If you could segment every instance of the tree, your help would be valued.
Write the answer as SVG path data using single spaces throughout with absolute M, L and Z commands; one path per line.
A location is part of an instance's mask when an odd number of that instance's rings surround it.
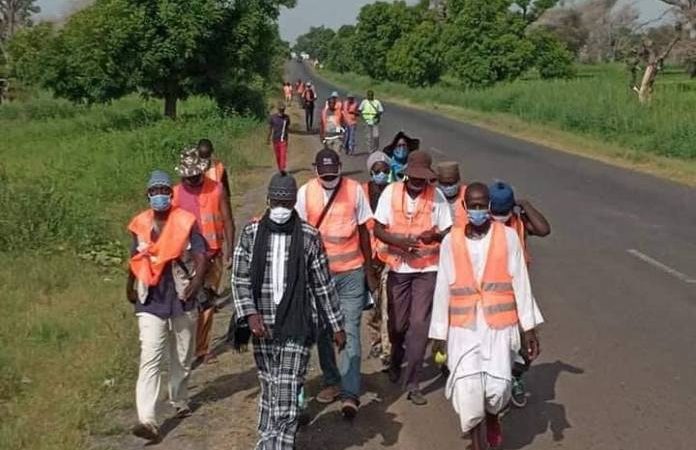
M 441 35 L 442 28 L 432 21 L 424 21 L 411 32 L 401 37 L 387 55 L 387 71 L 390 79 L 413 86 L 424 86 L 434 84 L 439 80 L 443 70 Z
M 327 56 L 325 62 L 327 67 L 332 70 L 340 72 L 357 72 L 361 68 L 355 56 L 355 48 L 356 44 L 355 37 L 355 27 L 351 25 L 344 25 L 339 29 L 334 37 L 329 44 L 327 50 Z
M 192 94 L 204 94 L 215 98 L 222 107 L 240 107 L 231 103 L 236 98 L 247 99 L 253 86 L 257 87 L 272 76 L 272 68 L 279 41 L 276 22 L 280 5 L 294 6 L 295 0 L 249 0 L 242 2 L 230 2 L 226 0 L 97 0 L 94 4 L 73 15 L 58 34 L 55 49 L 61 56 L 53 62 L 54 67 L 45 83 L 56 95 L 80 102 L 105 102 L 133 92 L 164 99 L 164 115 L 175 119 L 177 102 Z
M 41 8 L 35 4 L 37 0 L 0 0 L 0 40 L 7 41 L 21 28 L 32 25 L 31 16 L 40 12 Z
M 677 31 L 671 41 L 665 46 L 661 48 L 656 47 L 653 41 L 648 38 L 643 38 L 640 49 L 636 54 L 631 66 L 633 90 L 637 95 L 640 102 L 644 104 L 649 102 L 652 96 L 654 84 L 657 76 L 664 66 L 664 61 L 681 37 L 680 29 Z M 639 84 L 636 83 L 638 72 L 641 66 L 644 67 L 642 76 Z
M 316 58 L 322 61 L 327 58 L 329 45 L 335 36 L 335 32 L 331 29 L 321 26 L 317 27 L 311 27 L 308 33 L 305 34 L 298 37 L 293 50 L 298 53 L 305 52 L 314 58 Z
M 8 43 L 7 50 L 9 57 L 10 69 L 10 73 L 27 85 L 41 85 L 47 78 L 47 70 L 51 65 L 46 63 L 52 58 L 52 49 L 56 32 L 52 23 L 42 23 L 30 28 L 26 28 L 18 31 Z
M 551 32 L 543 28 L 535 28 L 527 35 L 534 46 L 533 59 L 533 64 L 542 79 L 559 78 L 568 78 L 574 75 L 573 62 L 573 54 Z
M 364 6 L 359 12 L 355 33 L 355 56 L 362 68 L 362 72 L 376 79 L 387 79 L 387 54 L 401 37 L 417 26 L 421 19 L 424 11 L 422 7 L 408 7 L 404 1 L 389 3 L 380 1 Z

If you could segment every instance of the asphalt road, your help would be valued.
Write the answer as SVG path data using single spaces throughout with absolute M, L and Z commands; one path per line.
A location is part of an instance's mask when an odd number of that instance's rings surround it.
M 513 410 L 504 419 L 506 449 L 600 449 L 605 450 L 696 449 L 690 427 L 696 423 L 696 198 L 696 190 L 649 176 L 539 146 L 429 113 L 386 103 L 382 131 L 383 144 L 400 129 L 421 138 L 421 148 L 430 151 L 436 160 L 458 160 L 466 181 L 505 180 L 513 184 L 519 197 L 529 198 L 553 224 L 550 237 L 531 241 L 533 287 L 547 321 L 542 330 L 542 356 L 526 377 L 532 395 L 525 410 Z M 353 425 L 343 424 L 333 411 L 322 412 L 302 434 L 302 448 L 337 450 L 357 448 L 442 449 L 465 448 L 456 419 L 432 367 L 426 370 L 433 380 L 428 389 L 429 406 L 414 408 L 378 373 L 370 373 L 370 361 L 366 363 L 364 407 Z M 292 62 L 287 66 L 290 79 L 314 79 L 322 103 L 332 88 L 309 73 L 304 66 Z M 344 164 L 352 169 L 364 170 L 364 155 Z

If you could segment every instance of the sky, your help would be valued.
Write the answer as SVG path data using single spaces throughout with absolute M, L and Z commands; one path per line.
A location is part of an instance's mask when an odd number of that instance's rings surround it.
M 312 26 L 323 25 L 332 28 L 337 28 L 342 25 L 354 23 L 360 8 L 366 4 L 372 3 L 374 0 L 298 0 L 297 5 L 294 9 L 282 11 L 280 19 L 280 29 L 282 38 L 292 43 L 297 36 L 304 33 Z M 72 9 L 77 5 L 84 2 L 84 0 L 39 0 L 38 4 L 44 9 L 42 15 L 49 18 L 59 16 Z M 641 11 L 643 21 L 658 17 L 664 9 L 664 4 L 657 0 L 621 0 L 626 3 L 633 2 Z M 408 3 L 416 3 L 412 0 Z

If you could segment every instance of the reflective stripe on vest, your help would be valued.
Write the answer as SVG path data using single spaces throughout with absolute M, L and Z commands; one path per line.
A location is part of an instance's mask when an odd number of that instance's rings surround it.
M 154 227 L 154 213 L 151 209 L 143 212 L 132 219 L 128 226 L 128 230 L 136 236 L 138 241 L 138 253 L 131 258 L 129 264 L 131 271 L 138 280 L 148 286 L 155 286 L 159 283 L 164 269 L 170 261 L 180 258 L 188 245 L 191 231 L 196 219 L 194 215 L 179 208 L 173 208 L 169 214 L 158 238 L 153 244 L 152 239 L 152 231 Z
M 407 193 L 403 182 L 393 183 L 391 203 L 392 213 L 392 223 L 386 228 L 389 233 L 402 237 L 418 236 L 423 232 L 433 228 L 433 212 L 436 190 L 432 185 L 428 185 L 424 191 L 419 196 L 413 216 L 407 217 L 405 209 L 405 205 Z M 403 262 L 413 268 L 420 269 L 438 264 L 440 243 L 436 243 L 428 245 L 420 244 L 417 248 L 420 253 L 418 257 L 397 247 L 382 243 L 384 247 L 379 249 L 379 258 L 395 271 Z
M 215 160 L 211 164 L 210 168 L 206 171 L 205 175 L 210 179 L 216 182 L 221 182 L 224 174 L 224 168 L 223 164 L 219 161 Z
M 343 177 L 335 199 L 319 228 L 320 233 L 325 246 L 329 262 L 329 268 L 332 273 L 340 273 L 356 269 L 364 265 L 364 258 L 360 249 L 360 244 L 357 220 L 356 219 L 358 182 L 347 178 Z M 318 221 L 326 203 L 325 190 L 316 178 L 307 182 L 305 204 L 308 222 L 314 226 Z
M 200 219 L 199 225 L 201 233 L 207 242 L 209 250 L 216 251 L 221 250 L 224 239 L 224 223 L 221 208 L 222 195 L 223 191 L 221 184 L 206 177 L 204 177 L 198 198 L 199 208 L 198 215 Z M 177 207 L 181 206 L 179 200 L 183 186 L 180 184 L 174 187 L 174 194 L 172 204 Z M 188 211 L 194 213 L 194 211 Z
M 455 269 L 455 281 L 450 286 L 450 292 L 449 317 L 451 326 L 466 327 L 474 321 L 476 307 L 480 303 L 487 323 L 490 327 L 498 329 L 516 324 L 518 320 L 515 300 L 511 276 L 508 271 L 508 253 L 505 226 L 499 223 L 493 222 L 490 231 L 491 235 L 484 273 L 480 284 L 476 282 L 466 240 L 465 227 L 454 227 L 450 234 L 452 250 L 452 263 Z

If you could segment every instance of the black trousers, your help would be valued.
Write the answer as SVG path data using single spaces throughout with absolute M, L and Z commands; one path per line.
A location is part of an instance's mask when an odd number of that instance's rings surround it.
M 312 131 L 314 122 L 314 109 L 315 107 L 313 103 L 311 104 L 306 104 L 305 107 L 305 115 L 306 129 L 308 132 Z

